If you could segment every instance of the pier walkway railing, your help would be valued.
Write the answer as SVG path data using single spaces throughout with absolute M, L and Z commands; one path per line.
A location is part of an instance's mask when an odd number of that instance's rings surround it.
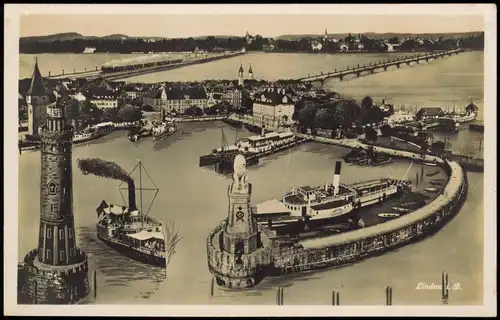
M 322 82 L 330 78 L 339 78 L 341 81 L 345 76 L 353 74 L 360 76 L 364 72 L 374 73 L 376 69 L 382 68 L 386 71 L 391 66 L 395 66 L 399 67 L 404 64 L 409 64 L 413 62 L 418 63 L 425 61 L 427 62 L 432 59 L 436 59 L 441 57 L 448 56 L 462 52 L 462 49 L 456 49 L 447 51 L 421 54 L 414 56 L 399 57 L 391 60 L 380 61 L 374 64 L 370 63 L 367 65 L 359 65 L 347 68 L 343 70 L 336 70 L 332 72 L 325 73 L 321 72 L 320 74 L 295 79 L 302 82 L 313 82 L 318 81 Z

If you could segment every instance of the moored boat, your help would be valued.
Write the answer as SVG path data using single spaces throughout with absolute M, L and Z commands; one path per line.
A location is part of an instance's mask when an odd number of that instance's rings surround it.
M 429 166 L 437 166 L 437 164 L 438 163 L 425 161 L 421 163 L 424 165 Z
M 73 143 L 79 143 L 95 139 L 104 136 L 113 131 L 115 127 L 112 122 L 108 122 L 104 123 L 100 123 L 96 125 L 88 127 L 80 131 L 76 132 L 73 137 Z
M 431 177 L 436 175 L 439 174 L 440 171 L 439 170 L 435 170 L 435 171 L 428 172 L 427 171 L 426 176 Z
M 426 191 L 429 192 L 436 192 L 440 189 L 439 188 L 433 187 L 428 187 L 423 189 Z
M 397 213 L 381 213 L 377 214 L 378 217 L 385 218 L 396 218 L 401 216 L 401 214 Z
M 332 220 L 345 216 L 355 209 L 381 202 L 398 193 L 406 189 L 411 189 L 411 183 L 407 181 L 382 178 L 349 185 L 340 183 L 341 161 L 336 161 L 333 183 L 315 187 L 305 186 L 297 188 L 286 194 L 281 201 L 275 200 L 268 201 L 257 206 L 256 214 L 257 222 L 261 225 L 267 225 L 271 227 L 278 227 L 301 221 Z
M 408 213 L 412 211 L 411 209 L 404 207 L 392 207 L 391 209 L 396 212 L 403 213 Z
M 171 122 L 162 122 L 160 123 L 154 123 L 153 126 L 152 131 L 153 141 L 157 141 L 165 138 L 174 134 L 177 130 L 175 123 Z

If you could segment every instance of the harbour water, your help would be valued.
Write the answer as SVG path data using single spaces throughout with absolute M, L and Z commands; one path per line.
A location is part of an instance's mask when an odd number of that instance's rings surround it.
M 277 279 L 267 279 L 251 290 L 235 292 L 216 288 L 214 297 L 210 298 L 210 276 L 206 260 L 206 235 L 215 225 L 227 216 L 227 186 L 232 178 L 219 175 L 209 169 L 198 167 L 198 157 L 220 146 L 222 127 L 230 143 L 236 135 L 236 130 L 220 122 L 183 124 L 179 133 L 154 145 L 148 138 L 135 145 L 125 137 L 126 132 L 116 132 L 90 143 L 75 146 L 73 152 L 74 206 L 76 224 L 79 228 L 79 246 L 90 255 L 90 267 L 98 271 L 98 299 L 89 303 L 182 304 L 275 304 L 277 285 L 284 286 L 284 304 L 331 304 L 331 290 L 340 292 L 341 305 L 381 305 L 385 303 L 384 288 L 388 284 L 393 287 L 393 305 L 440 305 L 440 290 L 418 290 L 419 283 L 440 285 L 441 270 L 448 272 L 451 283 L 459 283 L 462 290 L 451 290 L 449 304 L 462 305 L 482 304 L 483 298 L 483 173 L 469 173 L 469 197 L 462 210 L 443 230 L 426 240 L 344 268 L 305 273 Z M 167 271 L 140 264 L 121 256 L 101 243 L 95 235 L 96 208 L 102 200 L 118 204 L 123 203 L 118 189 L 119 181 L 81 175 L 75 163 L 80 157 L 95 157 L 115 161 L 128 171 L 141 159 L 160 190 L 150 214 L 155 218 L 174 221 L 182 237 Z M 469 96 L 474 96 L 474 101 L 482 110 L 482 53 L 472 52 L 409 69 L 389 72 L 339 83 L 327 82 L 324 87 L 359 98 L 369 94 L 376 99 L 392 97 L 389 101 L 396 104 L 456 101 L 457 106 L 466 104 Z M 322 184 L 332 179 L 334 160 L 339 158 L 347 151 L 338 147 L 309 143 L 262 160 L 260 165 L 248 170 L 249 179 L 254 185 L 252 203 L 279 197 L 293 186 Z M 26 152 L 19 157 L 19 234 L 18 259 L 36 246 L 39 222 L 40 152 Z M 242 57 L 251 61 L 258 78 L 278 79 L 311 72 L 326 62 L 320 59 L 346 59 L 341 54 L 333 58 L 323 55 L 288 55 L 257 53 Z M 233 78 L 241 59 L 228 59 L 221 61 L 149 75 L 151 81 L 200 80 L 204 78 Z M 383 176 L 402 177 L 410 163 L 398 161 L 388 167 L 365 168 L 344 165 L 341 180 L 346 183 Z M 451 139 L 455 148 L 472 143 L 471 132 L 465 129 Z M 414 165 L 407 177 L 415 179 L 416 172 L 420 172 L 420 165 Z M 73 61 L 81 62 L 95 55 L 79 55 Z M 45 73 L 44 59 L 49 59 L 43 55 L 39 57 L 40 66 Z M 144 206 L 148 206 L 152 196 L 144 193 Z M 29 65 L 33 58 L 22 54 L 22 60 Z M 276 69 L 269 59 L 279 59 Z M 252 134 L 238 131 L 238 138 Z

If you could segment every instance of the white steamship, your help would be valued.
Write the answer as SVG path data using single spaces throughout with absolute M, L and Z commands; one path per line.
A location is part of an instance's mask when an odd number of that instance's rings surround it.
M 259 224 L 267 224 L 275 227 L 284 226 L 298 221 L 311 220 L 328 220 L 341 217 L 353 211 L 354 209 L 378 203 L 385 200 L 389 197 L 396 194 L 406 188 L 411 188 L 411 183 L 407 181 L 384 178 L 380 179 L 371 180 L 349 185 L 340 183 L 341 161 L 337 161 L 333 178 L 333 183 L 315 187 L 303 186 L 286 193 L 281 201 L 275 200 L 271 200 L 263 203 L 257 206 L 257 211 L 255 215 Z

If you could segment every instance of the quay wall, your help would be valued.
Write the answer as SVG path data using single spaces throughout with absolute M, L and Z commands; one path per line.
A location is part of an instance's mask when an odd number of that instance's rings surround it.
M 398 158 L 411 159 L 416 162 L 426 161 L 427 162 L 434 162 L 443 164 L 445 161 L 441 158 L 427 154 L 418 154 L 408 151 L 397 149 L 395 149 L 379 146 L 365 144 L 356 139 L 334 139 L 297 133 L 296 136 L 309 139 L 313 141 L 335 145 L 354 149 L 360 147 L 365 148 L 372 147 L 375 152 L 383 153 Z M 484 160 L 453 154 L 447 156 L 448 159 L 459 163 L 465 170 L 473 172 L 484 172 Z
M 224 120 L 228 118 L 227 116 L 201 116 L 199 117 L 179 117 L 171 118 L 167 117 L 166 119 L 168 120 L 172 120 L 179 123 L 184 122 L 198 122 L 215 121 L 219 121 Z
M 50 265 L 45 268 L 40 268 L 34 263 L 39 251 L 35 249 L 27 253 L 23 261 L 18 266 L 18 303 L 23 304 L 74 304 L 88 295 L 90 291 L 88 272 L 88 265 L 86 253 L 77 248 L 77 256 L 80 262 L 67 266 L 50 268 Z

